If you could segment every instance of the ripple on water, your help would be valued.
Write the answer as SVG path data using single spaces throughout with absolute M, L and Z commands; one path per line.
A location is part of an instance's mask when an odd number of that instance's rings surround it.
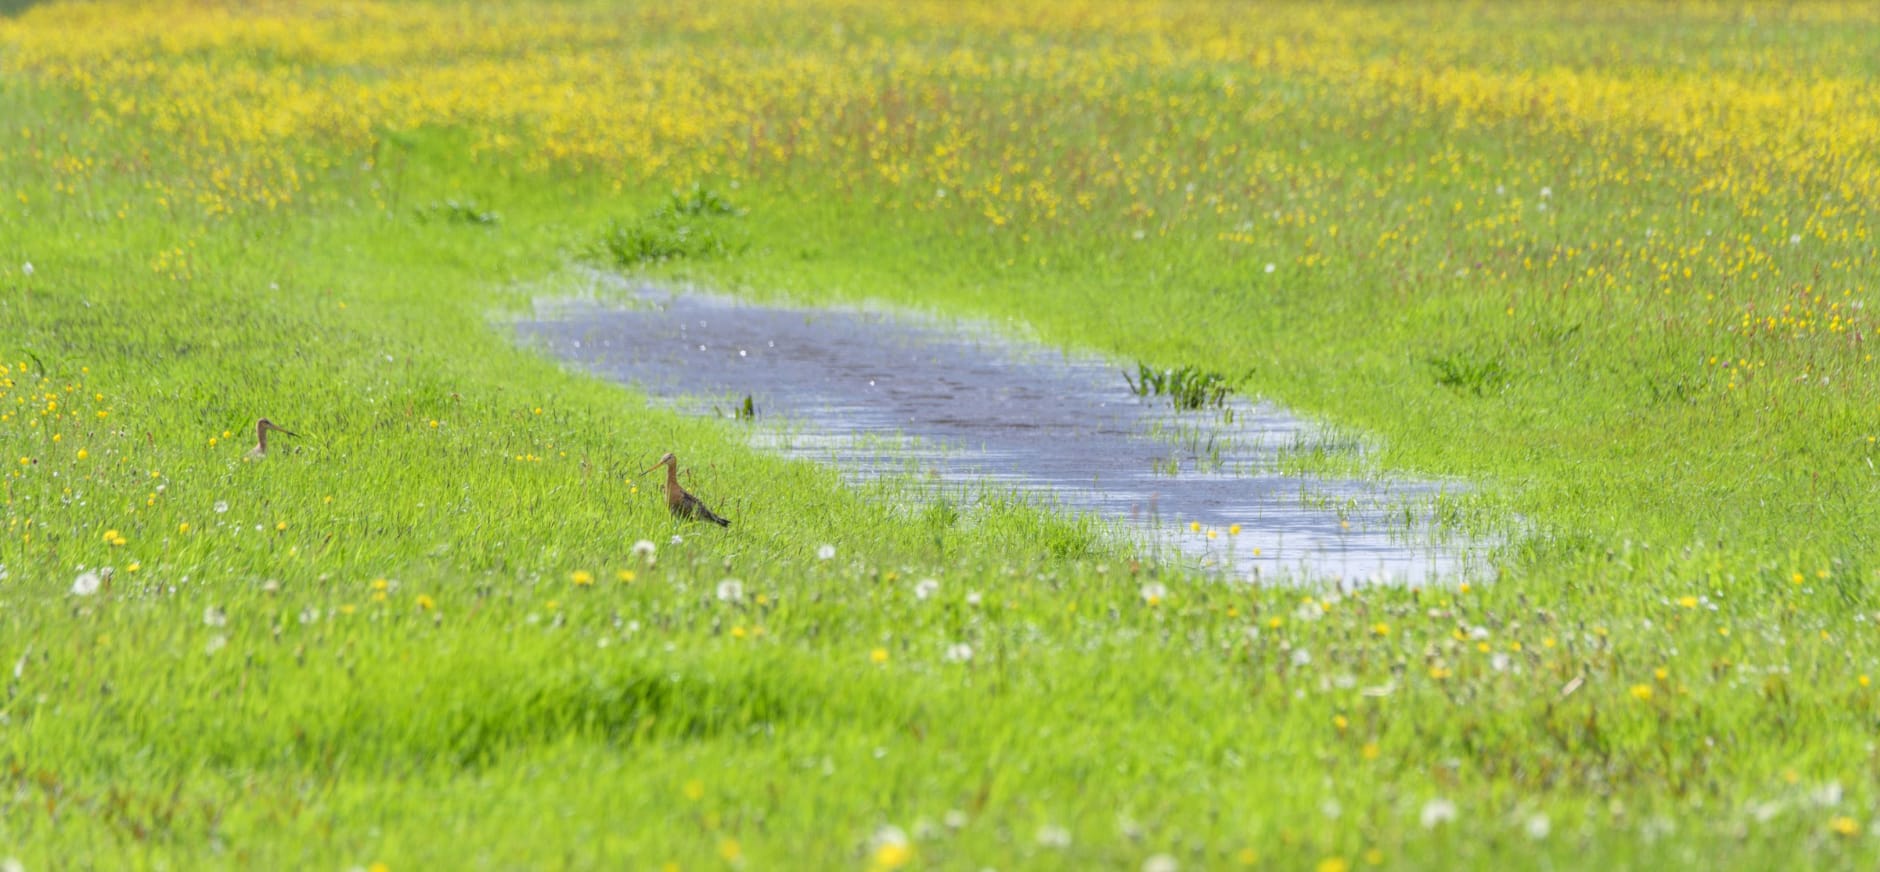
M 565 359 L 698 412 L 734 408 L 749 394 L 766 425 L 755 431 L 762 446 L 836 465 L 852 477 L 871 478 L 919 470 L 926 481 L 957 488 L 990 482 L 1129 525 L 1152 542 L 1243 577 L 1421 584 L 1474 569 L 1476 547 L 1430 521 L 1431 500 L 1459 486 L 1370 476 L 1354 480 L 1281 473 L 1283 451 L 1349 450 L 1318 428 L 1269 403 L 1232 402 L 1230 416 L 1219 411 L 1174 413 L 1163 399 L 1135 397 L 1113 362 L 1012 342 L 983 329 L 910 316 L 846 309 L 809 309 L 754 305 L 717 295 L 644 290 L 632 305 L 561 301 L 546 305 L 518 330 Z

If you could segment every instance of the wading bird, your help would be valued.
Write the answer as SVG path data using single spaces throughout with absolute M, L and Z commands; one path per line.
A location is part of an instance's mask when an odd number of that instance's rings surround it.
M 259 459 L 265 457 L 267 453 L 267 435 L 269 431 L 276 431 L 288 436 L 298 436 L 298 434 L 280 427 L 264 417 L 256 422 L 257 445 L 248 452 L 247 457 L 254 459 Z
M 681 487 L 677 476 L 676 455 L 668 452 L 656 463 L 639 474 L 642 476 L 663 465 L 667 467 L 666 493 L 669 510 L 674 517 L 684 519 L 702 520 L 717 524 L 722 527 L 730 527 L 729 521 L 716 515 L 698 499 Z

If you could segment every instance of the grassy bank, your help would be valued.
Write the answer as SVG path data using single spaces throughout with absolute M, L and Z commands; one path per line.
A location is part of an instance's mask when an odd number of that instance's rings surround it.
M 722 4 L 693 15 L 581 5 L 111 8 L 48 3 L 0 23 L 0 460 L 6 461 L 0 563 L 0 852 L 34 869 L 68 865 L 1057 867 L 1249 864 L 1276 868 L 1870 865 L 1875 858 L 1876 436 L 1880 435 L 1870 200 L 1880 181 L 1872 12 L 1855 4 L 1573 13 L 1542 5 L 1388 9 L 1174 5 Z M 1243 386 L 1365 435 L 1389 467 L 1480 482 L 1476 524 L 1515 539 L 1492 582 L 1436 591 L 1256 589 L 1140 567 L 1086 524 L 999 502 L 922 513 L 747 447 L 733 424 L 685 419 L 516 347 L 505 325 L 613 227 L 655 258 L 620 265 L 645 276 L 815 302 L 867 299 L 1018 324 L 1054 344 L 1250 376 Z M 735 521 L 730 531 L 676 526 L 636 470 L 676 449 L 695 489 Z M 736 214 L 675 216 L 661 204 L 696 185 L 724 196 Z M 241 459 L 260 415 L 302 432 L 257 463 Z

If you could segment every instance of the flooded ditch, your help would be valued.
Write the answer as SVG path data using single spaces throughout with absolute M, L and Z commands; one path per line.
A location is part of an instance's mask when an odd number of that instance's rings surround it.
M 1180 559 L 1245 578 L 1420 584 L 1469 573 L 1479 548 L 1433 522 L 1433 508 L 1441 494 L 1462 491 L 1457 485 L 1392 479 L 1373 474 L 1347 478 L 1282 472 L 1287 453 L 1323 451 L 1349 456 L 1354 447 L 1271 404 L 1231 399 L 1224 408 L 1176 412 L 1164 397 L 1137 397 L 1116 361 L 1064 353 L 1000 337 L 989 329 L 896 313 L 755 305 L 712 294 L 644 289 L 613 302 L 543 301 L 534 318 L 518 324 L 521 335 L 565 360 L 699 414 L 737 415 L 748 401 L 756 413 L 752 436 L 759 445 L 838 467 L 855 480 L 901 475 L 927 489 L 971 493 L 986 487 L 1000 488 L 1115 523 L 1165 559 Z

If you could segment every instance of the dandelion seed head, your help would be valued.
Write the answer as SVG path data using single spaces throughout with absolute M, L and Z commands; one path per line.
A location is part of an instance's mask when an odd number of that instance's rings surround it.
M 95 572 L 84 572 L 77 576 L 72 585 L 70 591 L 73 595 L 87 597 L 94 595 L 99 591 L 102 583 L 100 575 Z
M 1421 826 L 1425 829 L 1432 829 L 1456 819 L 1457 809 L 1454 803 L 1448 799 L 1437 798 L 1429 801 L 1423 806 L 1419 818 Z

